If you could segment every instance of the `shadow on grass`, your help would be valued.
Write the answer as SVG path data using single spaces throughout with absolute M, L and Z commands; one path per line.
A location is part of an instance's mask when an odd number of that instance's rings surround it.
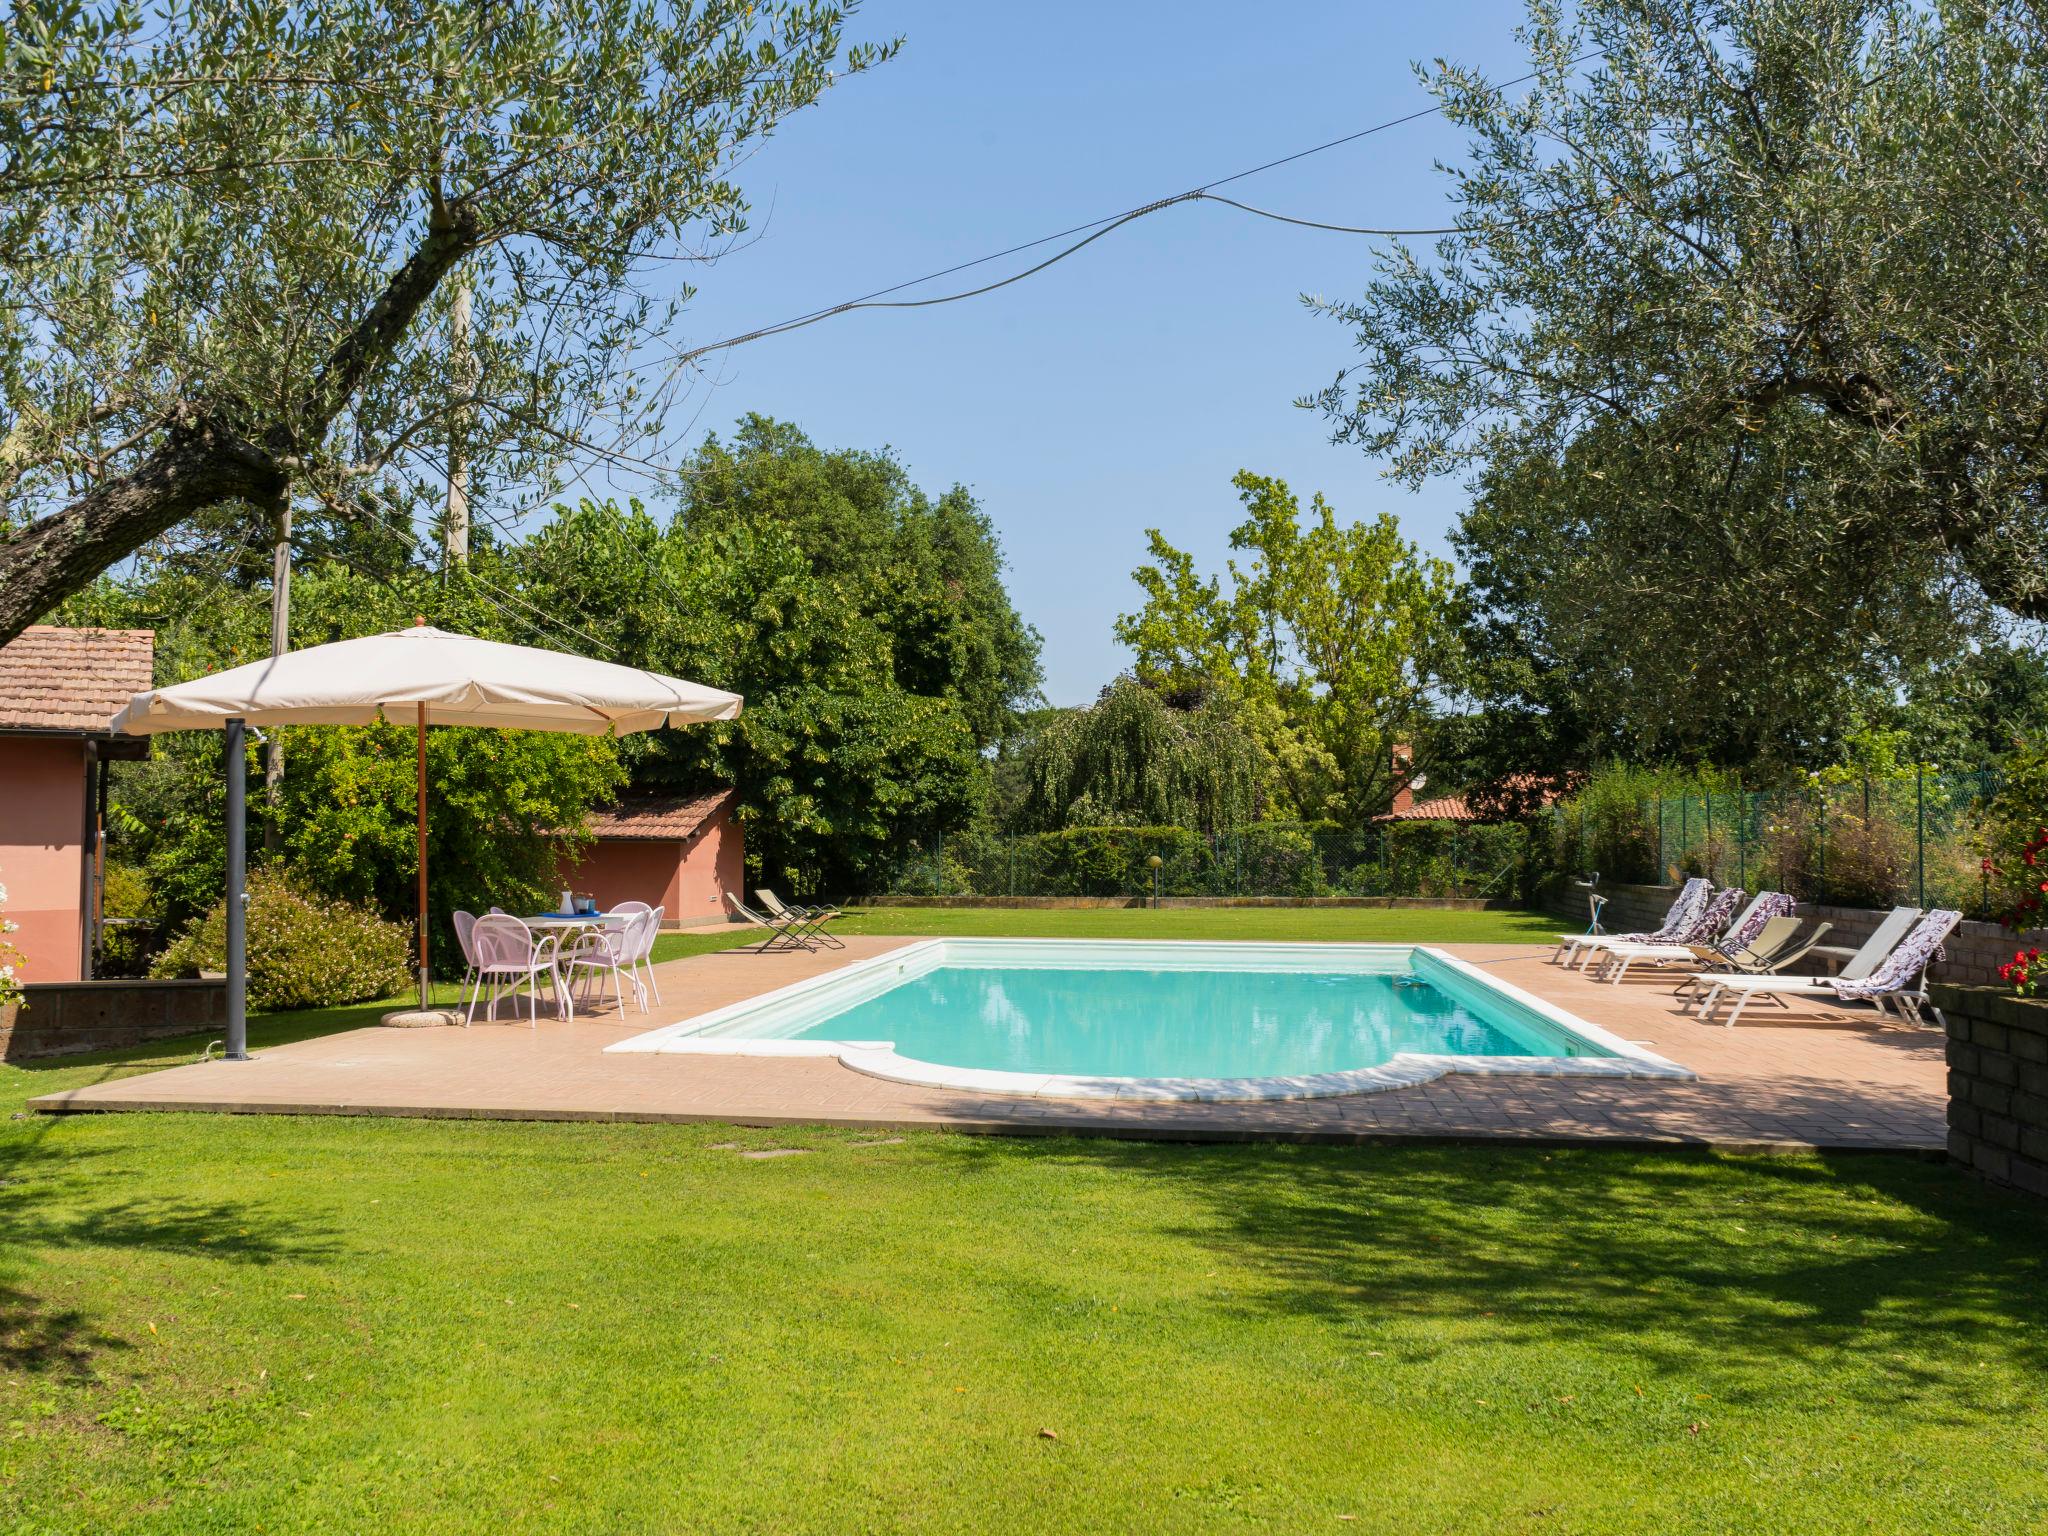
M 66 1134 L 70 1121 L 38 1117 L 0 1128 L 0 1369 L 89 1379 L 98 1352 L 131 1347 L 75 1306 L 38 1295 L 18 1282 L 50 1252 L 124 1250 L 160 1258 L 197 1258 L 258 1267 L 283 1260 L 318 1260 L 333 1249 L 329 1234 L 256 1203 L 154 1193 L 164 1181 L 161 1168 L 137 1170 L 115 1165 L 116 1156 L 146 1160 L 148 1150 L 102 1144 Z M 101 1075 L 124 1075 L 115 1061 Z
M 100 1330 L 78 1308 L 54 1306 L 32 1293 L 9 1286 L 0 1286 L 0 1371 L 31 1375 L 55 1376 L 78 1381 L 91 1379 L 94 1356 L 105 1350 L 125 1350 L 133 1347 L 124 1340 Z
M 1734 1366 L 1767 1383 L 1774 1366 L 1855 1362 L 1875 1369 L 1866 1397 L 1903 1404 L 1940 1386 L 1948 1395 L 1914 1402 L 1916 1418 L 1965 1408 L 1975 1360 L 1992 1354 L 2028 1371 L 2048 1371 L 2048 1338 L 2037 1324 L 2048 1281 L 2048 1227 L 2039 1204 L 1991 1190 L 1940 1163 L 1883 1155 L 1736 1158 L 1700 1152 L 1458 1147 L 1334 1149 L 1276 1146 L 1162 1147 L 1106 1140 L 1069 1140 L 1025 1152 L 1171 1186 L 1173 1206 L 1200 1216 L 1170 1232 L 1237 1260 L 1255 1260 L 1264 1284 L 1226 1305 L 1249 1312 L 1303 1315 L 1365 1335 L 1402 1319 L 1478 1326 L 1491 1341 L 1611 1347 L 1650 1369 L 1675 1375 Z M 1017 1147 L 963 1146 L 968 1158 L 1018 1154 Z

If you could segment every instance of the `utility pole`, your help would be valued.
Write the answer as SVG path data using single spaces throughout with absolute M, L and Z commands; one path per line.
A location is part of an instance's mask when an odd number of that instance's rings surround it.
M 282 656 L 289 647 L 289 618 L 291 567 L 291 515 L 290 492 L 288 484 L 271 510 L 273 538 L 273 587 L 271 605 L 271 656 Z M 281 779 L 284 769 L 281 733 L 274 728 L 265 735 L 265 784 L 266 806 L 264 846 L 267 855 L 276 853 L 279 837 Z
M 469 413 L 460 407 L 450 412 L 449 425 L 444 569 L 466 564 L 469 556 L 468 468 L 463 457 L 462 430 Z M 469 342 L 472 296 L 467 276 L 459 277 L 454 288 L 450 319 L 450 380 L 459 397 L 473 389 L 473 356 Z

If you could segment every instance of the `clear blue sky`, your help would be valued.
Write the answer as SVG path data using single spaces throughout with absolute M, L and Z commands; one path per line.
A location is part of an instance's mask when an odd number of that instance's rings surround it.
M 1410 496 L 1356 450 L 1331 445 L 1322 418 L 1292 405 L 1350 359 L 1349 334 L 1301 307 L 1302 292 L 1344 296 L 1363 287 L 1369 244 L 1196 203 L 1142 219 L 1038 277 L 988 297 L 922 311 L 857 313 L 731 352 L 687 403 L 699 433 L 753 409 L 800 423 L 822 446 L 893 447 L 925 486 L 970 485 L 1001 532 L 1018 607 L 1044 634 L 1045 694 L 1056 704 L 1084 703 L 1128 661 L 1110 633 L 1114 615 L 1136 605 L 1130 573 L 1154 524 L 1214 569 L 1239 511 L 1229 480 L 1240 466 L 1285 476 L 1303 496 L 1321 488 L 1347 518 L 1395 509 L 1411 536 L 1440 553 L 1465 496 L 1453 481 Z M 676 340 L 686 347 L 765 324 L 1195 185 L 1424 106 L 1410 63 L 1445 56 L 1508 79 L 1527 68 L 1511 34 L 1522 12 L 1501 0 L 1449 0 L 1430 6 L 1252 7 L 1210 3 L 976 5 L 870 0 L 857 30 L 907 38 L 896 62 L 833 90 L 822 105 L 788 124 L 741 172 L 756 204 L 755 241 L 705 270 Z M 1238 184 L 1234 196 L 1299 216 L 1373 225 L 1435 224 L 1447 209 L 1433 159 L 1461 157 L 1462 140 L 1432 117 Z

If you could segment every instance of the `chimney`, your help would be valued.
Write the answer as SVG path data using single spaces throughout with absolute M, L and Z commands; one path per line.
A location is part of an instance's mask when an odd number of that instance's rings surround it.
M 1392 814 L 1400 814 L 1412 808 L 1414 801 L 1412 789 L 1413 767 L 1413 752 L 1410 744 L 1403 743 L 1393 746 L 1391 763 L 1394 788 L 1391 807 Z

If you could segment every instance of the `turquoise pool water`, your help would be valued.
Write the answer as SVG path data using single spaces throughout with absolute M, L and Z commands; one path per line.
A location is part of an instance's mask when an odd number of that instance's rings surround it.
M 1302 970 L 1023 968 L 944 964 L 845 1007 L 771 1031 L 777 1038 L 892 1041 L 899 1056 L 965 1068 L 1084 1076 L 1218 1078 L 1291 1076 L 1375 1067 L 1402 1053 L 1466 1056 L 1565 1056 L 1597 1054 L 1563 1032 L 1473 999 L 1470 1007 L 1414 975 Z

